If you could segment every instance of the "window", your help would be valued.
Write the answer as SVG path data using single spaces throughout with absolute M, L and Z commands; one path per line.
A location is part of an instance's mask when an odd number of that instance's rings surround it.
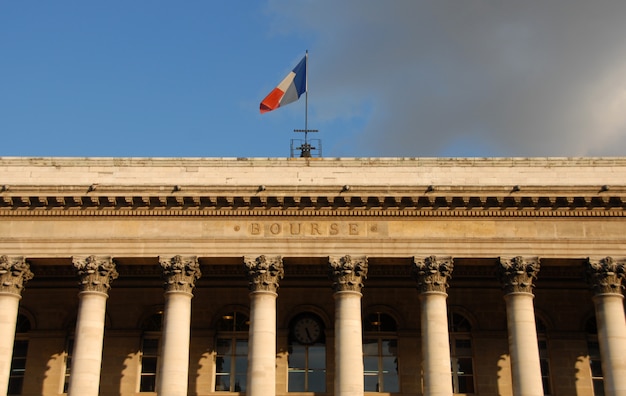
M 74 339 L 73 337 L 69 337 L 66 341 L 65 360 L 65 370 L 64 374 L 63 393 L 68 393 L 70 379 L 71 365 L 72 355 L 73 351 Z
M 590 367 L 594 396 L 604 396 L 604 380 L 601 362 L 600 348 L 597 337 L 597 327 L 596 318 L 592 317 L 587 322 L 585 328 L 587 335 L 587 343 Z
M 391 316 L 384 313 L 377 312 L 368 315 L 365 319 L 364 326 L 364 339 L 363 343 L 364 363 L 364 389 L 368 392 L 399 392 L 397 348 L 397 326 L 395 321 Z
M 162 320 L 162 312 L 157 312 L 146 319 L 142 326 L 143 334 L 141 342 L 141 352 L 140 356 L 141 362 L 141 366 L 139 392 L 156 392 L 156 381 L 158 373 L 159 348 L 160 344 Z
M 471 324 L 467 318 L 457 313 L 450 313 L 448 321 L 450 337 L 451 361 L 452 381 L 454 393 L 474 393 L 473 350 L 471 335 Z
M 249 317 L 244 313 L 233 311 L 222 316 L 218 322 L 216 345 L 216 362 L 215 391 L 236 392 L 244 392 L 247 380 L 248 340 L 249 322 Z
M 28 319 L 25 315 L 20 314 L 17 318 L 16 333 L 13 349 L 7 395 L 21 395 L 26 366 L 26 360 L 28 348 L 28 343 L 27 334 L 31 327 L 30 321 Z
M 288 392 L 325 392 L 326 388 L 326 354 L 324 325 L 322 320 L 316 315 L 312 313 L 304 313 L 295 317 L 290 324 L 288 355 Z
M 537 318 L 536 321 L 536 325 L 538 340 L 538 344 L 540 359 L 540 364 L 542 380 L 544 395 L 552 395 L 551 389 L 550 372 L 548 353 L 547 334 L 547 328 L 545 324 L 541 319 Z

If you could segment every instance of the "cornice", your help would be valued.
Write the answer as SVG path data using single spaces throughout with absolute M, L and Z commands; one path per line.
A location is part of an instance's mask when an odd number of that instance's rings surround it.
M 294 186 L 273 186 L 267 189 L 260 186 L 93 186 L 5 186 L 0 189 L 0 216 L 381 216 L 385 216 L 532 217 L 623 217 L 626 209 L 626 186 L 539 187 L 535 186 L 505 186 L 495 187 L 473 186 L 400 186 L 385 188 L 378 186 L 310 186 L 306 188 Z

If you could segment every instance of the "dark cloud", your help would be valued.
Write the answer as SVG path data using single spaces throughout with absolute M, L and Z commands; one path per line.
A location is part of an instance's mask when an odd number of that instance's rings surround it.
M 312 109 L 318 120 L 361 119 L 366 121 L 358 137 L 359 143 L 352 154 L 396 156 L 482 155 L 495 156 L 552 156 L 625 155 L 626 130 L 626 2 L 554 1 L 497 2 L 493 1 L 418 1 L 323 0 L 302 2 L 280 1 L 269 3 L 277 26 L 286 34 L 312 34 L 310 85 L 317 99 Z

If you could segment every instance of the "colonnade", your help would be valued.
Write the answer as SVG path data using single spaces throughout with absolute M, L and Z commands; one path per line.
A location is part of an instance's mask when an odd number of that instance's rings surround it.
M 79 278 L 79 305 L 68 395 L 73 396 L 98 396 L 107 297 L 112 281 L 118 277 L 113 258 L 104 256 L 73 257 L 73 263 Z M 543 396 L 533 301 L 533 289 L 540 267 L 540 260 L 536 257 L 499 258 L 497 273 L 502 284 L 506 305 L 513 388 L 514 396 Z M 187 396 L 188 379 L 191 302 L 195 282 L 201 275 L 198 261 L 195 256 L 158 257 L 163 271 L 165 304 L 163 320 L 161 364 L 157 381 L 157 394 L 165 396 Z M 421 316 L 424 396 L 449 396 L 453 394 L 450 377 L 450 353 L 446 303 L 447 291 L 454 266 L 452 257 L 430 257 L 414 257 L 412 268 L 420 298 Z M 361 323 L 361 291 L 368 272 L 367 256 L 329 257 L 328 271 L 333 285 L 335 304 L 335 396 L 362 396 L 364 392 Z M 275 394 L 276 322 L 276 300 L 280 281 L 285 275 L 281 256 L 262 256 L 244 257 L 250 289 L 250 322 L 247 394 L 254 396 Z M 626 261 L 605 257 L 586 261 L 586 278 L 593 292 L 606 395 L 626 395 L 626 325 L 623 306 L 622 282 L 626 272 Z M 0 256 L 0 393 L 6 393 L 9 378 L 13 343 L 20 299 L 24 285 L 33 275 L 24 257 Z

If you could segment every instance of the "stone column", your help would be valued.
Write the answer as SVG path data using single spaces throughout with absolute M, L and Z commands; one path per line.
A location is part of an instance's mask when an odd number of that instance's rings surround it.
M 279 282 L 284 276 L 283 264 L 281 256 L 262 256 L 244 257 L 244 263 L 249 282 L 250 314 L 247 379 L 246 394 L 250 396 L 270 396 L 276 394 L 276 301 Z
M 329 257 L 329 275 L 333 283 L 335 306 L 335 371 L 334 396 L 362 396 L 364 392 L 364 376 L 362 334 L 361 302 L 363 282 L 367 277 L 368 267 L 367 256 L 353 257 L 348 255 L 340 257 Z
M 450 347 L 446 301 L 448 284 L 453 268 L 453 259 L 449 257 L 439 257 L 432 256 L 421 258 L 415 257 L 412 269 L 412 274 L 417 283 L 421 308 L 422 363 L 424 379 L 424 396 L 451 396 L 453 392 L 452 388 Z
M 87 257 L 73 257 L 72 261 L 79 278 L 79 304 L 70 374 L 68 396 L 98 396 L 99 390 L 106 309 L 106 303 L 111 282 L 119 276 L 111 257 L 97 256 L 89 256 Z
M 518 257 L 511 258 L 500 258 L 497 272 L 499 279 L 503 285 L 506 305 L 508 334 L 514 396 L 544 396 L 541 372 L 533 301 L 534 297 L 533 290 L 535 280 L 540 267 L 539 258 L 535 257 Z
M 0 257 L 0 394 L 6 394 L 8 389 L 8 384 L 10 375 L 10 371 L 19 305 L 24 284 L 33 277 L 28 263 L 26 263 L 23 257 L 8 257 L 4 255 Z
M 623 296 L 622 291 L 624 287 L 622 283 L 626 270 L 625 260 L 615 260 L 609 256 L 598 260 L 589 258 L 586 264 L 586 277 L 594 294 L 593 300 L 595 307 L 599 343 L 604 381 L 605 394 L 609 396 L 626 395 L 626 322 L 624 313 Z
M 188 256 L 184 257 L 177 255 L 172 257 L 159 257 L 159 261 L 163 271 L 164 287 L 164 309 L 161 342 L 161 352 L 157 377 L 156 389 L 159 396 L 187 396 L 188 384 L 189 359 L 192 292 L 196 281 L 201 275 L 199 263 L 196 256 Z

